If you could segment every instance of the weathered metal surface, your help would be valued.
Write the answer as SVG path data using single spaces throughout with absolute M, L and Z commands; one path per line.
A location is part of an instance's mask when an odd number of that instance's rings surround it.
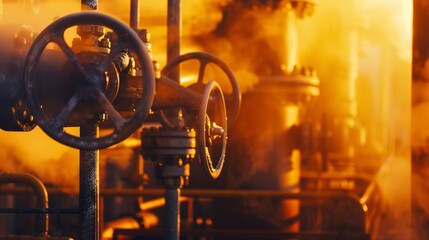
M 80 225 L 80 239 L 99 239 L 99 150 L 80 150 L 80 158 L 79 171 L 80 175 L 79 180 L 79 203 L 80 213 L 79 217 Z M 98 133 L 98 127 L 95 125 L 80 126 L 80 136 L 85 137 L 97 137 Z
M 180 202 L 179 204 L 180 189 L 178 188 L 166 188 L 165 191 L 165 213 L 166 217 L 165 228 L 165 239 L 168 240 L 178 240 L 180 235 Z
M 180 46 L 181 24 L 181 0 L 168 0 L 167 21 L 167 63 L 180 56 Z M 179 81 L 179 76 L 180 76 L 178 67 L 171 73 L 171 78 L 176 81 Z

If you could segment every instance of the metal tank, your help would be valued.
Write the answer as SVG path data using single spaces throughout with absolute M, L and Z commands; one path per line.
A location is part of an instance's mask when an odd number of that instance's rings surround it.
M 259 80 L 251 89 L 243 93 L 243 102 L 238 119 L 231 129 L 227 154 L 226 173 L 222 179 L 225 186 L 242 189 L 277 190 L 293 193 L 300 191 L 300 177 L 301 155 L 307 154 L 303 139 L 308 137 L 309 127 L 304 124 L 307 120 L 307 111 L 319 94 L 319 80 L 315 70 L 306 66 L 298 66 L 297 54 L 298 40 L 296 21 L 313 14 L 315 4 L 311 1 L 254 1 L 250 2 L 242 1 L 236 1 L 224 9 L 224 17 L 221 23 L 217 33 L 227 38 L 231 41 L 242 41 L 243 45 L 237 44 L 235 50 L 246 59 L 253 59 L 252 70 Z M 275 200 L 267 198 L 245 198 L 238 201 L 234 200 L 216 201 L 223 205 L 233 205 L 233 214 L 216 214 L 214 223 L 226 228 L 278 228 L 289 231 L 299 232 L 299 213 L 300 205 L 299 200 Z M 246 45 L 246 36 L 252 36 L 253 45 Z M 233 31 L 239 24 L 242 31 L 238 32 Z

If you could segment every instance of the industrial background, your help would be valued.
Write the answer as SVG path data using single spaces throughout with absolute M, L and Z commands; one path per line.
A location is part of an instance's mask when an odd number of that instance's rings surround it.
M 425 28 L 429 20 L 429 1 L 425 0 L 163 0 L 159 1 L 119 0 L 0 0 L 0 239 L 301 239 L 429 239 L 429 186 L 426 182 L 429 171 L 429 133 L 427 123 L 429 116 L 429 36 Z

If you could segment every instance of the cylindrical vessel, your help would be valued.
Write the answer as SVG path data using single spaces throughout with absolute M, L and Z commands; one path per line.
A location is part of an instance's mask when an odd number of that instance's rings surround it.
M 35 125 L 30 116 L 24 102 L 23 86 L 22 77 L 21 76 L 26 54 L 28 51 L 30 43 L 35 33 L 28 27 L 21 25 L 8 24 L 0 26 L 1 35 L 0 36 L 0 105 L 0 128 L 7 131 L 29 131 L 33 129 Z
M 285 87 L 283 90 L 277 87 L 272 87 L 270 83 L 264 82 L 250 92 L 243 94 L 243 104 L 237 121 L 230 134 L 227 156 L 230 161 L 226 161 L 224 181 L 226 185 L 241 188 L 272 190 L 299 192 L 300 168 L 300 152 L 297 146 L 289 136 L 288 131 L 294 126 L 300 125 L 300 105 L 292 100 L 291 95 L 286 92 L 291 90 Z M 298 232 L 299 200 L 289 200 L 251 199 L 243 199 L 243 212 L 251 212 L 254 217 L 264 222 L 260 226 L 275 227 Z

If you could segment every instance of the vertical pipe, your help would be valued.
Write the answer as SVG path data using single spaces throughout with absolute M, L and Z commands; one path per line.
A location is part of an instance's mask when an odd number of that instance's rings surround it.
M 144 186 L 144 173 L 145 175 L 144 168 L 144 160 L 141 154 L 140 155 L 140 150 L 137 148 L 135 148 L 134 151 L 134 159 L 136 159 L 136 165 L 135 170 L 136 170 L 135 174 L 143 179 L 143 181 L 139 184 L 138 188 L 139 190 L 143 190 Z M 144 200 L 142 196 L 140 196 L 139 198 L 138 196 L 138 201 L 140 210 L 142 210 L 142 207 L 144 203 Z
M 284 31 L 281 31 L 281 35 L 282 41 L 279 45 L 283 47 L 281 56 L 282 58 L 282 64 L 284 64 L 285 70 L 289 73 L 291 73 L 297 64 L 298 41 L 298 37 L 296 19 L 296 14 L 294 10 L 290 9 L 286 9 L 285 15 L 282 26 Z
M 98 8 L 98 0 L 81 0 L 81 10 L 97 10 Z
M 180 53 L 180 47 L 181 25 L 181 9 L 180 0 L 168 0 L 167 25 L 167 63 L 171 62 L 175 58 L 179 57 Z M 165 113 L 168 118 L 174 122 L 176 126 L 180 126 L 179 109 L 171 109 L 165 112 Z M 169 77 L 177 82 L 180 82 L 180 69 L 178 66 L 170 71 Z M 177 121 L 172 120 L 174 119 Z
M 322 117 L 321 126 L 320 146 L 322 164 L 322 168 L 321 171 L 327 171 L 328 169 L 328 141 L 329 141 L 328 137 L 328 133 L 327 118 L 326 113 L 323 113 Z
M 80 163 L 79 167 L 80 175 L 79 187 L 80 187 L 79 193 L 80 223 L 80 239 L 92 239 L 96 240 L 99 239 L 99 173 L 99 150 L 80 150 Z M 98 137 L 98 126 L 90 124 L 86 124 L 80 127 L 80 137 Z
M 102 238 L 102 233 L 104 229 L 104 205 L 105 207 L 104 201 L 104 197 L 100 195 L 99 196 L 99 216 L 98 233 Z
M 139 10 L 140 6 L 139 4 L 139 0 L 131 0 L 130 5 L 130 27 L 135 30 L 138 30 L 139 28 Z
M 167 63 L 180 55 L 180 46 L 181 24 L 181 13 L 180 0 L 168 0 L 167 26 Z M 175 80 L 179 82 L 179 69 L 174 69 L 176 70 L 172 71 L 170 77 Z
M 165 224 L 165 240 L 178 240 L 180 233 L 180 206 L 179 204 L 180 188 L 176 187 L 169 187 L 165 189 L 165 219 L 166 217 Z

